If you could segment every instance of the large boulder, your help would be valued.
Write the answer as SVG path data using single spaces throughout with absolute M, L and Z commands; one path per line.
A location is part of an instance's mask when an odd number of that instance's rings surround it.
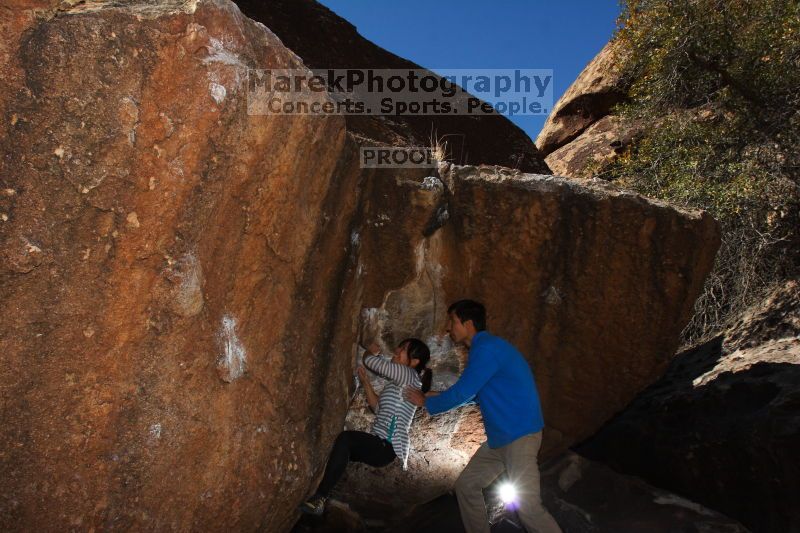
M 530 361 L 538 382 L 547 424 L 542 454 L 546 459 L 589 436 L 664 370 L 678 344 L 680 331 L 691 315 L 693 303 L 712 264 L 718 241 L 718 225 L 704 212 L 682 211 L 619 189 L 601 180 L 580 180 L 519 173 L 495 166 L 465 167 L 442 164 L 438 178 L 372 180 L 369 208 L 360 233 L 359 268 L 364 274 L 363 293 L 368 319 L 378 320 L 389 348 L 408 335 L 427 340 L 433 349 L 434 384 L 441 390 L 456 380 L 467 358 L 443 333 L 448 303 L 468 296 L 487 304 L 490 330 L 514 342 Z M 484 436 L 478 410 L 469 406 L 433 418 L 420 413 L 412 433 L 413 450 L 406 473 L 397 464 L 385 470 L 353 465 L 337 496 L 363 513 L 395 511 L 419 498 L 431 498 L 449 488 Z M 348 416 L 349 428 L 368 430 L 372 420 L 363 401 L 357 398 Z
M 796 505 L 800 495 L 800 462 L 796 453 L 800 448 L 800 283 L 789 280 L 722 334 L 677 356 L 664 375 L 603 429 L 579 448 L 581 452 L 606 462 L 618 470 L 638 475 L 654 483 L 735 517 L 755 532 L 800 531 L 800 512 Z
M 614 106 L 626 101 L 631 80 L 623 71 L 625 56 L 619 41 L 611 39 L 584 69 L 556 103 L 536 140 L 537 149 L 545 156 L 545 162 L 554 174 L 575 178 L 602 177 L 607 166 L 639 139 L 652 126 L 614 115 Z
M 536 140 L 536 146 L 545 157 L 577 138 L 593 124 L 609 114 L 613 106 L 625 100 L 629 81 L 624 77 L 620 68 L 622 61 L 622 51 L 618 41 L 611 40 L 604 47 L 581 72 L 575 80 L 555 104 Z
M 621 118 L 613 115 L 607 115 L 591 125 L 575 139 L 552 152 L 546 157 L 546 161 L 552 172 L 557 175 L 578 178 L 602 177 L 602 172 L 607 165 L 612 162 L 620 155 L 639 137 L 643 130 L 642 124 L 626 123 Z
M 19 11 L 4 43 L 1 145 L 0 297 L 6 309 L 0 322 L 2 402 L 0 520 L 3 530 L 128 529 L 286 529 L 295 518 L 293 509 L 345 413 L 349 356 L 327 357 L 331 327 L 324 326 L 340 301 L 340 291 L 328 282 L 344 275 L 349 237 L 348 216 L 356 207 L 354 175 L 346 173 L 345 122 L 341 117 L 247 115 L 246 68 L 305 67 L 266 27 L 245 18 L 234 4 L 225 0 L 199 2 L 85 3 L 56 12 Z

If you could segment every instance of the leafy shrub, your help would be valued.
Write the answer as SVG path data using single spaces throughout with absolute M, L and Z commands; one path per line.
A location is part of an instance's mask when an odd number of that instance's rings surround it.
M 602 176 L 644 194 L 681 205 L 706 209 L 722 223 L 723 239 L 714 270 L 696 306 L 695 316 L 683 334 L 687 344 L 717 332 L 746 307 L 758 301 L 775 282 L 798 275 L 800 262 L 800 28 L 800 1 L 784 0 L 626 0 L 615 37 L 620 40 L 625 58 L 622 68 L 630 86 L 629 98 L 614 111 L 625 119 L 649 124 L 644 136 L 602 172 Z

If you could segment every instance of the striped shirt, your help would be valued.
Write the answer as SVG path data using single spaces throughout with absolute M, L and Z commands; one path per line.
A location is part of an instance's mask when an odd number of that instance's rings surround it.
M 406 469 L 410 447 L 409 430 L 417 407 L 404 399 L 402 390 L 407 386 L 419 389 L 422 385 L 417 371 L 408 366 L 395 363 L 384 357 L 369 355 L 364 360 L 364 365 L 370 370 L 388 380 L 380 395 L 376 412 L 376 419 L 371 429 L 371 433 L 390 442 L 396 455 L 401 459 L 404 469 Z

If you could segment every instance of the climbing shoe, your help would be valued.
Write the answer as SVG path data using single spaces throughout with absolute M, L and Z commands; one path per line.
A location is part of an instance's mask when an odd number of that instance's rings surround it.
M 299 506 L 299 510 L 304 513 L 313 515 L 318 516 L 323 514 L 325 507 L 326 499 L 324 496 L 316 495 L 304 502 Z

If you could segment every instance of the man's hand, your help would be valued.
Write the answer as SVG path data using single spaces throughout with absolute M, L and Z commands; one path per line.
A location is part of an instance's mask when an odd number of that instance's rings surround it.
M 404 396 L 406 400 L 418 407 L 423 407 L 425 403 L 426 396 L 421 390 L 408 386 L 404 390 Z
M 373 342 L 367 347 L 366 351 L 373 355 L 377 355 L 381 352 L 380 346 L 377 342 Z

